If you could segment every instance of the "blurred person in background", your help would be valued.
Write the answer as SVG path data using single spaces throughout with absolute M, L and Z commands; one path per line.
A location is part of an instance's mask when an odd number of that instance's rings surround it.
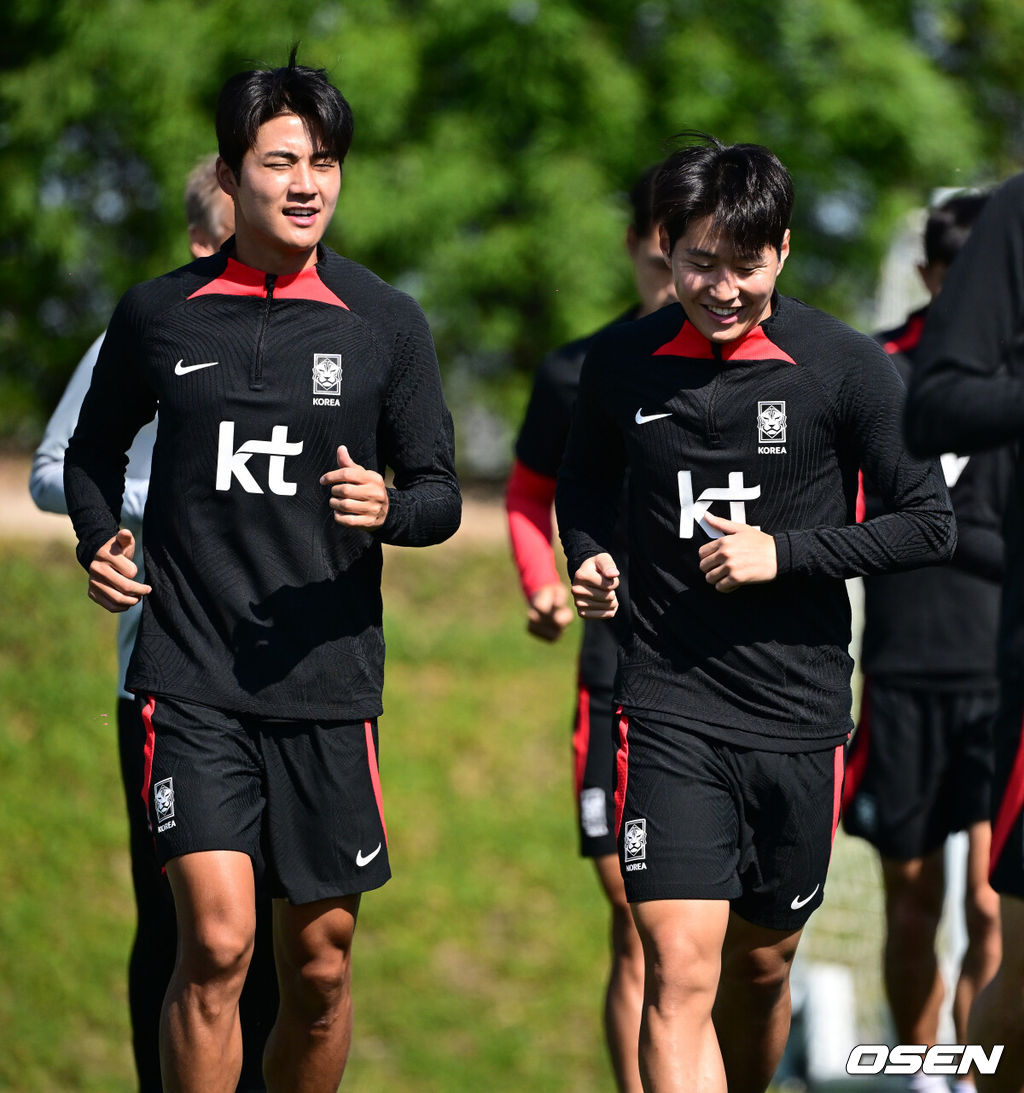
M 177 935 L 173 898 L 167 879 L 157 860 L 145 802 L 142 795 L 145 728 L 134 698 L 123 685 L 141 614 L 141 602 L 119 615 L 117 635 L 120 690 L 117 712 L 120 767 L 128 815 L 131 868 L 137 915 L 136 930 L 130 956 L 128 986 L 135 1064 L 141 1093 L 160 1093 L 162 1088 L 159 1058 L 159 1023 L 162 1004 L 175 962 Z M 263 1090 L 262 1052 L 277 1011 L 277 987 L 271 939 L 271 902 L 260 877 L 256 946 L 241 1004 L 244 1061 L 238 1087 L 240 1093 Z M 44 511 L 67 514 L 63 480 L 65 453 L 105 335 L 98 337 L 78 364 L 50 420 L 34 456 L 29 485 L 32 500 Z M 186 180 L 184 200 L 189 246 L 193 258 L 213 255 L 234 232 L 234 204 L 221 188 L 216 175 L 216 153 L 199 161 Z M 121 521 L 135 534 L 140 580 L 145 580 L 141 544 L 142 518 L 148 492 L 151 460 L 157 425 L 156 418 L 139 431 L 129 452 Z
M 573 770 L 581 855 L 593 859 L 600 884 L 611 906 L 611 966 L 604 1006 L 605 1032 L 618 1087 L 624 1093 L 637 1093 L 641 1088 L 636 1056 L 643 992 L 643 954 L 627 900 L 617 857 L 614 825 L 615 759 L 616 746 L 612 694 L 619 638 L 627 632 L 626 610 L 613 621 L 588 620 L 584 623 L 577 678 L 577 702 L 572 734 Z M 557 641 L 574 616 L 566 586 L 558 575 L 553 545 L 553 511 L 557 474 L 567 438 L 582 363 L 588 349 L 601 330 L 562 346 L 545 357 L 539 366 L 515 448 L 515 459 L 506 490 L 506 507 L 511 544 L 527 606 L 527 631 L 543 641 Z M 633 268 L 638 301 L 609 325 L 633 320 L 653 312 L 676 299 L 670 269 L 660 246 L 657 226 L 652 220 L 651 201 L 658 164 L 644 171 L 629 193 L 631 216 L 624 243 Z M 618 539 L 617 555 L 625 566 L 624 531 Z
M 929 312 L 907 401 L 906 424 L 909 446 L 922 453 L 978 453 L 1008 445 L 1013 453 L 1014 476 L 1004 524 L 1005 560 L 998 645 L 999 705 L 994 728 L 995 767 L 991 801 L 990 883 L 998 894 L 1002 951 L 998 973 L 976 998 L 968 1024 L 968 1040 L 984 1045 L 1005 1045 L 995 1075 L 977 1075 L 978 1089 L 984 1093 L 1020 1093 L 1024 1088 L 1024 442 L 1024 386 L 1019 349 L 1024 341 L 1024 176 L 1021 172 L 994 190 Z
M 965 457 L 945 452 L 940 459 L 958 523 L 957 551 L 948 565 L 864 578 L 865 614 L 861 662 L 865 676 L 858 727 L 849 752 L 842 818 L 847 832 L 867 839 L 880 853 L 885 899 L 884 984 L 899 1043 L 937 1044 L 944 985 L 935 949 L 946 889 L 944 850 L 948 834 L 966 830 L 968 845 L 964 911 L 967 941 L 951 1006 L 957 1043 L 966 1043 L 968 1014 L 975 997 L 999 965 L 998 897 L 987 882 L 991 838 L 992 722 L 997 705 L 996 644 L 1003 559 L 1002 521 L 1009 493 L 1012 459 L 1006 448 Z M 948 198 L 930 211 L 925 224 L 922 278 L 933 300 L 986 201 L 985 194 L 960 194 Z M 906 383 L 910 382 L 929 308 L 914 311 L 900 327 L 877 335 Z M 944 1077 L 918 1073 L 907 1078 L 908 1089 L 919 1092 L 948 1090 Z M 868 519 L 884 511 L 876 487 L 864 481 L 865 513 Z M 974 1079 L 969 1074 L 957 1080 L 956 1093 L 970 1093 Z

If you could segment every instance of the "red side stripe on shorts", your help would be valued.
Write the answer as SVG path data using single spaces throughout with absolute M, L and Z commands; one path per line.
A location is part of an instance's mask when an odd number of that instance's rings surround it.
M 623 708 L 619 707 L 616 712 L 618 719 L 619 745 L 616 755 L 615 821 L 615 831 L 617 839 L 621 829 L 626 793 L 628 774 L 628 733 L 629 721 L 628 716 L 621 713 Z
M 141 714 L 145 730 L 143 773 L 141 792 L 150 829 L 153 832 L 153 826 L 149 803 L 155 742 L 155 734 L 152 721 L 152 715 L 155 708 L 155 696 L 148 696 L 145 704 L 142 709 Z
M 580 682 L 578 690 L 577 716 L 573 734 L 572 743 L 574 759 L 574 775 L 576 800 L 578 801 L 581 793 L 589 748 L 590 724 L 590 701 L 591 697 L 588 688 Z
M 831 837 L 833 846 L 839 821 L 843 794 L 845 745 L 840 743 L 834 750 L 834 795 L 832 829 Z
M 863 779 L 867 763 L 871 742 L 871 716 L 869 680 L 864 678 L 860 714 L 858 726 L 851 745 L 850 760 L 846 768 L 846 779 L 842 797 L 842 811 L 849 809 Z
M 1024 807 L 1024 722 L 1022 722 L 1020 740 L 1011 773 L 1002 798 L 993 828 L 990 858 L 990 874 L 994 869 L 1009 837 L 1012 828 Z
M 855 505 L 855 518 L 857 523 L 864 522 L 866 515 L 866 498 L 863 471 L 858 472 L 858 492 Z
M 385 839 L 385 843 L 389 843 L 383 808 L 377 753 L 374 744 L 372 723 L 367 719 L 364 724 L 367 752 L 371 781 Z

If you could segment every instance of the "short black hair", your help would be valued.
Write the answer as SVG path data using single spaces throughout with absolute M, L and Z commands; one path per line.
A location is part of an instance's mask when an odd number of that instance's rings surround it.
M 780 252 L 791 219 L 793 204 L 793 184 L 790 174 L 775 154 L 765 147 L 752 144 L 725 145 L 715 137 L 700 132 L 686 132 L 677 137 L 687 142 L 667 157 L 658 173 L 654 188 L 653 217 L 666 228 L 671 250 L 693 221 L 710 216 L 716 229 L 729 236 L 741 252 L 757 253 L 769 246 Z
M 938 264 L 951 265 L 967 238 L 988 197 L 986 193 L 960 193 L 945 199 L 930 210 L 925 224 L 924 237 L 925 260 L 929 265 Z
M 627 195 L 631 212 L 631 224 L 638 237 L 645 237 L 652 231 L 656 224 L 653 213 L 654 186 L 662 164 L 653 164 L 644 170 L 634 183 Z
M 216 109 L 216 130 L 219 154 L 238 178 L 245 153 L 254 146 L 259 128 L 272 118 L 285 113 L 295 114 L 305 122 L 317 150 L 331 155 L 341 164 L 351 145 L 354 123 L 350 104 L 329 81 L 326 71 L 296 64 L 297 47 L 293 47 L 286 67 L 249 70 L 230 77 L 221 88 Z

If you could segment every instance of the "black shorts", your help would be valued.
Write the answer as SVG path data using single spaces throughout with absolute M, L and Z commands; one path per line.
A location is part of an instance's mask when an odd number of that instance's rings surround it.
M 995 745 L 997 780 L 993 787 L 992 841 L 990 883 L 997 892 L 1024 900 L 1024 692 L 1012 687 L 1003 694 L 995 725 Z
M 580 852 L 583 857 L 597 857 L 616 854 L 614 787 L 616 746 L 614 712 L 611 687 L 589 686 L 581 681 L 578 690 L 578 696 L 572 741 Z
M 841 797 L 845 745 L 813 752 L 789 753 L 756 750 L 713 739 L 683 728 L 654 723 L 636 715 L 621 716 L 618 761 L 617 822 L 623 877 L 630 902 L 660 899 L 722 899 L 730 901 L 731 909 L 753 924 L 779 930 L 799 930 L 822 901 Z
M 900 861 L 920 858 L 940 848 L 950 833 L 963 830 L 989 817 L 993 763 L 992 724 L 998 701 L 998 691 L 992 687 L 958 691 L 934 691 L 896 686 L 873 679 L 865 679 L 858 728 L 851 743 L 843 805 L 843 828 L 850 834 L 865 838 L 886 857 Z
M 145 793 L 160 862 L 197 851 L 235 850 L 256 859 L 262 847 L 270 893 L 298 904 L 363 892 L 383 885 L 391 877 L 377 763 L 377 733 L 375 721 L 330 723 L 271 720 L 227 713 L 169 697 L 139 699 L 147 729 Z

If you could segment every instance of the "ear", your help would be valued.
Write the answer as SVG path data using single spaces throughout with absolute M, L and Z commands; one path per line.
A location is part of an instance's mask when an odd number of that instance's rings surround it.
M 949 267 L 945 263 L 939 262 L 918 264 L 917 269 L 923 283 L 930 297 L 934 298 L 940 290 L 947 271 Z
M 779 251 L 779 268 L 778 272 L 781 272 L 790 251 L 790 230 L 786 229 L 783 239 L 782 245 Z
M 218 182 L 223 192 L 233 199 L 237 197 L 238 186 L 238 182 L 233 171 L 220 156 L 216 162 L 215 171 Z
M 638 237 L 634 225 L 630 224 L 627 229 L 625 240 L 625 244 L 627 253 L 632 260 L 636 254 L 638 243 Z
M 663 224 L 659 224 L 658 228 L 660 248 L 667 261 L 671 264 L 671 250 L 669 240 L 668 232 Z
M 195 225 L 189 225 L 188 231 L 189 237 L 189 247 L 192 254 L 196 258 L 205 257 L 214 254 L 217 249 L 204 231 L 199 227 Z

